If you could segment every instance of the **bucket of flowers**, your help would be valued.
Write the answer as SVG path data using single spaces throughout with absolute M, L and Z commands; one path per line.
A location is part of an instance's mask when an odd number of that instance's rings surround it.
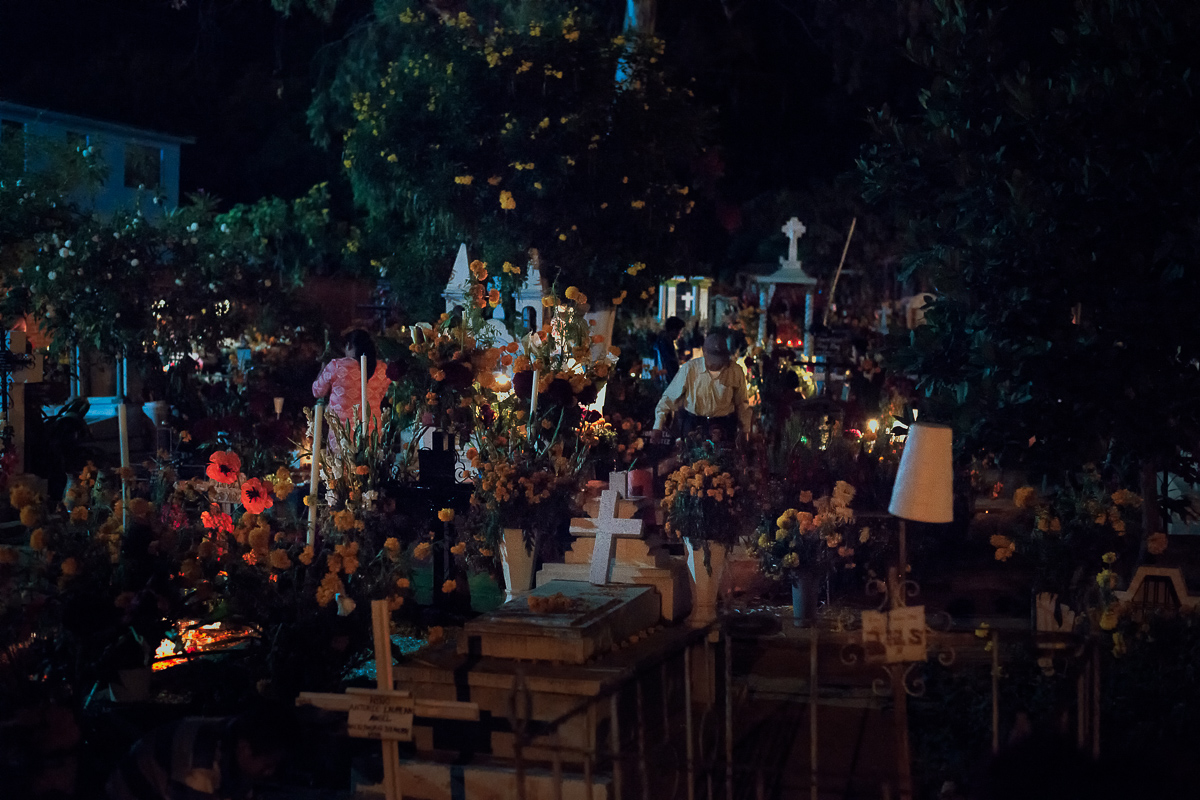
M 870 529 L 857 524 L 852 504 L 856 491 L 849 482 L 838 480 L 830 493 L 814 498 L 812 491 L 801 491 L 793 504 L 776 514 L 762 518 L 749 552 L 758 557 L 761 572 L 772 579 L 785 582 L 792 588 L 794 618 L 808 623 L 815 617 L 817 592 L 820 582 L 834 570 L 855 567 L 855 550 L 870 541 Z

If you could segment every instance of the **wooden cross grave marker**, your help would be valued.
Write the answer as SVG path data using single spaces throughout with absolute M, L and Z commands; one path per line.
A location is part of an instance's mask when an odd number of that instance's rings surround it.
M 414 717 L 472 721 L 478 722 L 480 717 L 478 704 L 413 698 L 411 692 L 395 690 L 392 666 L 390 628 L 390 614 L 387 600 L 376 600 L 371 603 L 377 685 L 376 689 L 349 687 L 344 694 L 301 692 L 296 701 L 297 706 L 309 705 L 326 710 L 347 712 L 347 734 L 355 738 L 373 738 L 381 741 L 384 772 L 383 788 L 387 800 L 403 800 L 397 742 L 412 740 Z
M 620 492 L 610 488 L 602 491 L 600 501 L 599 512 L 595 518 L 576 518 L 571 521 L 571 533 L 593 534 L 595 538 L 589 572 L 589 582 L 594 585 L 604 585 L 610 581 L 613 539 L 614 536 L 641 537 L 644 521 L 635 519 L 620 519 L 617 515 L 617 504 L 620 499 Z

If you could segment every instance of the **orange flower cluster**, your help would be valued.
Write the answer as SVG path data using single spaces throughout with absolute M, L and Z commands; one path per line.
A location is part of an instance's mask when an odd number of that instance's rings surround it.
M 706 459 L 702 459 L 690 465 L 682 466 L 669 476 L 665 485 L 665 494 L 662 504 L 664 508 L 671 508 L 678 493 L 683 492 L 693 497 L 707 497 L 719 502 L 726 502 L 735 496 L 737 488 L 730 473 L 722 471 Z

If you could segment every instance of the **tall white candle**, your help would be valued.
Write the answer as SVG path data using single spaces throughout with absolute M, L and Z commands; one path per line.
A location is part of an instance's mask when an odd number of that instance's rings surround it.
M 118 417 L 119 441 L 121 465 L 123 469 L 129 467 L 129 444 L 127 412 L 123 396 L 122 401 L 118 406 Z M 128 530 L 129 507 L 128 480 L 122 475 L 122 527 Z
M 534 369 L 532 378 L 530 407 L 529 418 L 529 425 L 532 426 L 537 411 L 538 393 L 539 371 Z M 531 432 L 533 427 L 529 428 Z
M 126 405 L 122 402 L 118 407 L 119 442 L 121 465 L 123 468 L 129 466 L 130 453 L 129 448 L 129 436 Z
M 361 404 L 360 409 L 362 428 L 362 435 L 365 443 L 367 437 L 368 429 L 368 420 L 370 415 L 370 411 L 367 394 L 367 385 L 368 381 L 367 368 L 367 356 L 364 354 L 360 356 L 360 375 L 361 387 L 360 402 Z
M 307 545 L 314 546 L 317 521 L 318 500 L 321 454 L 323 442 L 323 420 L 324 404 L 319 402 L 314 406 L 313 426 L 312 458 L 310 480 L 309 513 L 307 536 Z

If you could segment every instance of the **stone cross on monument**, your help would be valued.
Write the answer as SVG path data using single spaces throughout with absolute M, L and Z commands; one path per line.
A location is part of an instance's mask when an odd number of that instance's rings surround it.
M 783 233 L 787 236 L 789 240 L 787 261 L 780 257 L 780 264 L 797 264 L 797 244 L 799 239 L 807 232 L 806 228 L 798 218 L 793 216 L 781 229 Z
M 595 538 L 589 572 L 589 582 L 595 585 L 603 585 L 610 581 L 613 543 L 613 536 L 641 537 L 644 521 L 637 519 L 620 519 L 617 515 L 617 504 L 620 499 L 620 493 L 612 489 L 604 489 L 601 494 L 599 512 L 595 518 L 576 518 L 571 520 L 571 532 L 576 533 L 591 533 Z

